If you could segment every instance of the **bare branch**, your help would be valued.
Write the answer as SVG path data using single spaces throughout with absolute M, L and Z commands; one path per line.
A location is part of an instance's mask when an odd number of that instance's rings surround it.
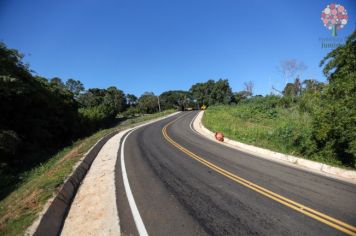
M 281 74 L 284 80 L 286 86 L 286 83 L 287 85 L 289 79 L 293 79 L 293 78 L 298 72 L 302 72 L 306 70 L 307 68 L 307 67 L 303 62 L 299 62 L 295 59 L 287 59 L 282 61 L 281 60 L 279 67 L 278 65 L 277 69 Z
M 246 90 L 252 97 L 254 84 L 252 81 L 249 81 L 244 83 L 245 88 L 245 92 Z

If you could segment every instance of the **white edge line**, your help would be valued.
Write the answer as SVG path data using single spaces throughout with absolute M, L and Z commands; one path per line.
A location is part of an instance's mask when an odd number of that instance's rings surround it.
M 136 226 L 137 229 L 140 236 L 148 236 L 145 226 L 139 212 L 132 193 L 129 183 L 126 169 L 125 165 L 124 154 L 124 150 L 125 142 L 127 138 L 135 129 L 133 129 L 126 135 L 122 143 L 121 152 L 121 163 L 123 182 L 124 182 L 124 186 L 128 200 L 131 210 Z
M 124 150 L 125 142 L 128 136 L 137 129 L 139 128 L 155 122 L 158 121 L 165 119 L 174 115 L 178 113 L 174 113 L 172 114 L 167 116 L 160 119 L 149 122 L 128 130 L 127 132 L 129 132 L 125 137 L 122 143 L 120 155 L 121 159 L 121 164 L 122 174 L 124 185 L 125 190 L 131 210 L 135 223 L 137 229 L 140 236 L 148 236 L 148 234 L 136 204 L 130 187 L 126 169 L 124 157 Z

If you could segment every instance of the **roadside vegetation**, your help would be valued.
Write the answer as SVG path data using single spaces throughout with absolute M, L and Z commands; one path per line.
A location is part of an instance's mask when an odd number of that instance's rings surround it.
M 306 80 L 302 81 L 297 77 L 293 83 L 287 83 L 284 89 L 279 95 L 261 96 L 252 96 L 252 89 L 247 89 L 239 93 L 234 93 L 235 101 L 227 105 L 209 106 L 202 120 L 208 129 L 215 131 L 221 131 L 228 137 L 246 143 L 330 164 L 340 166 L 355 168 L 356 158 L 356 31 L 348 39 L 346 45 L 341 46 L 331 52 L 319 64 L 324 67 L 323 71 L 328 83 L 323 83 L 313 80 Z
M 313 149 L 316 148 L 311 141 L 312 129 L 312 117 L 307 112 L 300 112 L 297 103 L 285 108 L 283 98 L 276 96 L 269 96 L 267 97 L 258 97 L 247 99 L 241 102 L 237 105 L 225 105 L 212 106 L 208 108 L 204 115 L 203 120 L 204 125 L 210 130 L 223 132 L 226 137 L 248 144 L 261 147 L 288 154 L 306 157 L 315 160 L 335 165 L 342 165 L 337 159 L 328 159 L 315 154 Z
M 10 193 L 7 197 L 0 201 L 0 235 L 23 235 L 25 231 L 37 217 L 38 213 L 42 210 L 48 199 L 58 192 L 65 180 L 72 171 L 73 167 L 84 154 L 102 137 L 116 130 L 122 130 L 133 126 L 143 122 L 149 120 L 172 113 L 176 110 L 171 109 L 160 113 L 149 114 L 131 118 L 124 121 L 120 124 L 112 128 L 101 130 L 86 138 L 77 141 L 72 145 L 64 148 L 45 162 L 29 171 L 22 173 L 20 177 L 22 181 L 16 185 L 16 190 Z
M 5 44 L 0 43 L 0 179 L 0 200 L 13 191 L 22 180 L 23 174 L 47 161 L 59 151 L 64 148 L 70 146 L 78 140 L 85 138 L 100 130 L 109 128 L 124 120 L 169 109 L 182 109 L 181 99 L 182 95 L 180 91 L 173 91 L 162 93 L 160 102 L 155 94 L 148 92 L 139 97 L 132 94 L 126 94 L 121 90 L 113 86 L 105 89 L 99 88 L 93 88 L 85 89 L 83 84 L 79 80 L 69 79 L 65 82 L 60 78 L 52 78 L 48 79 L 34 74 L 27 64 L 22 63 L 23 56 L 16 49 L 8 49 Z

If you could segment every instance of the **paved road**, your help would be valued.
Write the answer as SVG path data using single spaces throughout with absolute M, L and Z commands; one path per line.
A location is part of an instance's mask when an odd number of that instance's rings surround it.
M 127 136 L 124 145 L 124 158 L 128 181 L 139 216 L 133 216 L 123 181 L 121 161 L 117 161 L 116 172 L 117 198 L 121 230 L 124 235 L 135 235 L 139 234 L 135 221 L 134 217 L 142 219 L 146 232 L 151 235 L 335 235 L 356 234 L 356 186 L 249 155 L 211 141 L 194 132 L 190 127 L 190 123 L 198 112 L 183 112 L 183 113 L 138 129 Z

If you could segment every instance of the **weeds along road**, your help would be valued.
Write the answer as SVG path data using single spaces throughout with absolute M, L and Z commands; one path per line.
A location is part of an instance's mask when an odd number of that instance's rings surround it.
M 117 199 L 121 230 L 123 234 L 146 235 L 275 235 L 356 235 L 356 185 L 339 181 L 249 155 L 208 140 L 192 130 L 190 125 L 197 112 L 192 112 L 183 112 L 177 115 L 137 129 L 126 135 L 122 142 L 116 169 Z

